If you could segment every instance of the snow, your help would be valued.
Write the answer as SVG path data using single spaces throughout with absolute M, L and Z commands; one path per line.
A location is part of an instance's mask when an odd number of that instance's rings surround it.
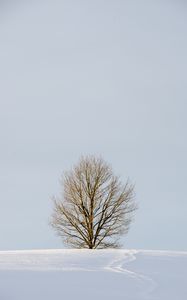
M 172 300 L 176 299 L 187 300 L 187 252 L 156 251 L 136 250 L 74 250 L 65 249 L 61 250 L 41 250 L 19 251 L 6 251 L 0 252 L 0 300 L 41 300 L 83 299 L 107 299 L 150 300 L 155 299 L 164 300 L 168 299 Z

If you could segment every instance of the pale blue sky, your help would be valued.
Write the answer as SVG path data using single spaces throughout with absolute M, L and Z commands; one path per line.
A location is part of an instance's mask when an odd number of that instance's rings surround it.
M 113 166 L 115 172 L 125 180 L 128 175 L 136 184 L 136 191 L 139 208 L 136 215 L 136 220 L 124 242 L 124 247 L 133 248 L 187 250 L 187 241 L 186 237 L 187 219 L 186 183 L 187 173 L 187 141 L 186 137 L 187 119 L 187 7 L 185 1 L 93 0 L 72 0 L 4 1 L 0 0 L 0 130 L 0 223 L 1 249 L 58 248 L 62 247 L 61 242 L 49 227 L 48 223 L 52 208 L 50 197 L 60 191 L 59 181 L 60 175 L 74 164 L 82 154 L 100 154 Z

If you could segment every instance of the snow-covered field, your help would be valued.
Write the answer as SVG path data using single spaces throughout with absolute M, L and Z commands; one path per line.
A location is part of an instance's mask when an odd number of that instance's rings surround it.
M 145 299 L 172 300 L 176 299 L 183 300 L 187 300 L 187 252 L 154 251 L 136 250 L 35 250 L 31 251 L 12 251 L 0 252 L 0 300 L 38 300 L 89 299 L 117 299 L 138 300 Z

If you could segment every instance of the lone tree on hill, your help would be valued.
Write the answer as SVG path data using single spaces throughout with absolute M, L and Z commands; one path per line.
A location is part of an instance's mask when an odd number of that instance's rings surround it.
M 136 206 L 134 199 L 134 187 L 127 181 L 123 186 L 117 176 L 114 176 L 112 169 L 103 159 L 90 156 L 82 158 L 76 166 L 69 172 L 65 173 L 62 181 L 63 191 L 61 198 L 54 198 L 54 210 L 51 221 L 52 226 L 64 242 L 75 248 L 87 248 L 91 249 L 100 248 L 119 248 L 118 240 L 120 236 L 128 232 Z

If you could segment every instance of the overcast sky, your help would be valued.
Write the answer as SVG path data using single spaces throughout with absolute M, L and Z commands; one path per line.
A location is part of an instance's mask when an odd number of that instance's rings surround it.
M 0 0 L 0 224 L 0 250 L 17 249 L 54 248 L 63 247 L 62 243 L 48 225 L 52 209 L 51 196 L 60 192 L 59 179 L 64 170 L 68 170 L 79 158 L 82 154 L 93 154 L 100 155 L 112 165 L 115 173 L 120 175 L 124 181 L 128 176 L 136 185 L 136 195 L 139 205 L 135 221 L 124 241 L 124 247 L 131 248 L 187 250 L 186 230 L 187 226 L 187 133 L 187 6 L 185 1 L 154 0 L 150 1 L 114 0 L 52 0 L 22 1 Z

